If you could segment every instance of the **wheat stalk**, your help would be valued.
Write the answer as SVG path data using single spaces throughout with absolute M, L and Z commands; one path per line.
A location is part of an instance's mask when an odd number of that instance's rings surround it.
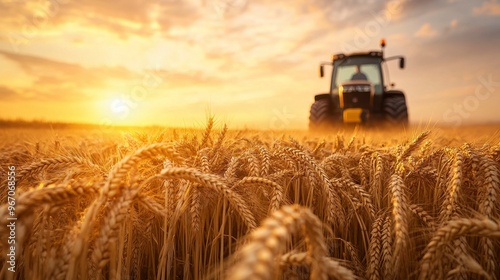
M 114 202 L 106 216 L 103 218 L 103 222 L 100 227 L 101 229 L 95 244 L 92 255 L 92 259 L 98 268 L 98 274 L 99 276 L 101 271 L 110 260 L 110 254 L 109 245 L 118 239 L 118 229 L 126 217 L 128 209 L 134 200 L 138 192 L 137 188 L 132 187 L 125 190 L 121 196 Z
M 60 280 L 65 279 L 71 256 L 71 249 L 74 244 L 73 240 L 74 240 L 78 232 L 80 225 L 78 221 L 70 232 L 65 235 L 61 248 L 57 252 L 55 248 L 53 248 L 50 253 L 50 257 L 47 263 L 48 273 L 49 279 Z
M 74 277 L 77 267 L 78 260 L 82 261 L 81 256 L 83 252 L 87 251 L 88 243 L 86 239 L 90 232 L 93 226 L 95 218 L 99 210 L 109 197 L 119 195 L 121 191 L 120 187 L 124 184 L 128 171 L 136 165 L 140 160 L 145 159 L 154 158 L 160 155 L 165 155 L 170 157 L 176 161 L 183 163 L 184 159 L 177 153 L 171 145 L 160 143 L 158 144 L 153 144 L 142 148 L 138 150 L 133 154 L 126 157 L 116 164 L 108 176 L 108 178 L 100 193 L 99 197 L 89 208 L 85 216 L 79 233 L 75 241 L 75 245 L 72 251 L 72 255 L 68 272 L 68 278 Z
M 331 183 L 328 177 L 322 168 L 309 156 L 303 152 L 294 148 L 284 147 L 279 148 L 287 155 L 291 157 L 300 162 L 312 170 L 313 176 L 309 178 L 313 182 L 317 182 L 319 177 L 319 184 L 323 187 L 323 192 L 327 197 L 327 203 L 326 207 L 327 213 L 327 220 L 330 224 L 337 220 L 337 225 L 341 224 L 340 222 L 343 217 L 341 204 L 340 199 L 338 195 L 331 187 Z

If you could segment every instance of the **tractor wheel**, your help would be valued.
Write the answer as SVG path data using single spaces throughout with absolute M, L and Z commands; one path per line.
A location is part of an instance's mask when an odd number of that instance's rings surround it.
M 408 125 L 408 115 L 405 97 L 404 95 L 396 95 L 394 96 L 389 96 L 385 98 L 383 104 L 384 118 L 387 123 L 391 125 Z
M 330 113 L 331 105 L 331 101 L 327 99 L 322 99 L 315 101 L 312 105 L 310 109 L 309 124 L 309 130 L 316 130 L 328 127 L 331 123 L 331 111 Z

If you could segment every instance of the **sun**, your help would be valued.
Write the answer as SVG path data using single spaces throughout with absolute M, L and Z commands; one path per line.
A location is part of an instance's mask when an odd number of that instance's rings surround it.
M 109 92 L 107 98 L 100 99 L 95 101 L 95 107 L 96 111 L 93 117 L 95 122 L 102 123 L 110 123 L 115 125 L 119 124 L 120 125 L 127 124 L 133 121 L 132 114 L 134 109 L 132 104 L 118 94 L 117 93 L 109 94 Z
M 109 107 L 112 113 L 117 114 L 123 114 L 121 113 L 126 112 L 129 110 L 127 105 L 122 98 L 115 98 L 110 102 Z

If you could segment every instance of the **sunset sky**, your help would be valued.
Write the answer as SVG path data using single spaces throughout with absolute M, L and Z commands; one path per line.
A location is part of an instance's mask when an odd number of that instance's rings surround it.
M 0 0 L 0 118 L 73 122 L 145 125 L 194 126 L 205 122 L 206 116 L 212 114 L 233 128 L 244 127 L 268 129 L 307 128 L 309 111 L 314 95 L 329 90 L 329 78 L 318 78 L 318 64 L 329 60 L 334 53 L 379 49 L 379 38 L 387 39 L 386 55 L 405 55 L 408 68 L 399 71 L 396 63 L 390 64 L 391 81 L 406 93 L 411 123 L 456 125 L 473 122 L 500 122 L 500 3 L 496 0 L 400 0 L 386 1 L 364 0 L 347 1 L 333 0 L 160 0 L 156 1 L 48 0 L 36 1 L 14 0 Z

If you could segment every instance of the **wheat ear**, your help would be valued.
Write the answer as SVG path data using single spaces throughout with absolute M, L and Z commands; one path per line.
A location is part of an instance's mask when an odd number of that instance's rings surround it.
M 382 250 L 381 244 L 382 234 L 383 222 L 385 218 L 383 214 L 380 214 L 375 220 L 372 225 L 370 240 L 369 251 L 368 255 L 369 257 L 367 273 L 366 277 L 373 280 L 380 279 L 381 275 L 380 273 L 381 259 L 382 254 L 381 250 Z
M 327 257 L 323 257 L 322 264 L 325 266 L 327 275 L 331 278 L 342 280 L 352 280 L 356 279 L 354 273 L 350 270 L 344 267 L 339 261 Z M 280 261 L 280 266 L 291 265 L 306 265 L 311 266 L 313 261 L 305 251 L 300 253 L 288 253 L 281 256 Z
M 283 187 L 280 185 L 270 180 L 260 177 L 244 177 L 244 178 L 236 183 L 232 188 L 234 189 L 239 186 L 247 184 L 254 184 L 267 186 L 271 188 L 272 190 L 271 200 L 269 209 L 270 213 L 274 211 L 278 210 L 283 201 Z
M 20 172 L 16 175 L 19 181 L 23 178 L 25 178 L 43 170 L 48 170 L 46 169 L 52 168 L 56 166 L 62 166 L 60 167 L 70 166 L 74 164 L 77 164 L 90 167 L 97 170 L 100 170 L 99 166 L 93 163 L 89 160 L 81 157 L 69 156 L 64 156 L 64 157 L 45 159 L 39 162 L 33 163 L 26 167 L 22 168 Z
M 284 248 L 291 235 L 297 232 L 301 229 L 306 238 L 306 243 L 308 246 L 307 256 L 311 258 L 311 279 L 327 279 L 327 274 L 323 265 L 323 260 L 326 255 L 326 247 L 323 238 L 320 220 L 308 209 L 297 205 L 283 207 L 264 220 L 261 226 L 250 234 L 249 241 L 237 254 L 240 254 L 241 261 L 231 268 L 227 274 L 227 278 L 234 279 L 273 279 L 275 261 Z
M 399 175 L 394 174 L 391 177 L 389 185 L 392 195 L 392 213 L 394 225 L 395 239 L 395 247 L 393 257 L 394 262 L 393 267 L 394 271 L 398 271 L 401 259 L 405 254 L 405 249 L 406 249 L 409 236 L 408 230 L 407 207 L 407 201 L 405 191 L 405 187 L 404 183 L 402 179 Z
M 430 133 L 430 131 L 425 131 L 416 137 L 406 148 L 402 153 L 400 157 L 399 156 L 400 160 L 403 160 L 413 153 L 429 135 Z
M 323 169 L 317 164 L 315 160 L 302 151 L 293 148 L 287 147 L 281 147 L 280 149 L 286 154 L 298 161 L 312 170 L 313 174 L 311 178 L 314 182 L 322 187 L 324 193 L 327 197 L 327 206 L 326 204 L 327 212 L 327 222 L 332 223 L 337 220 L 337 225 L 341 225 L 341 221 L 343 220 L 343 214 L 341 202 L 339 196 L 337 192 L 333 190 L 332 185 L 328 177 Z M 317 178 L 320 178 L 318 183 Z
M 493 218 L 497 217 L 496 207 L 498 195 L 500 192 L 500 179 L 499 170 L 494 160 L 484 156 L 480 160 L 478 168 L 480 176 L 482 177 L 482 187 L 480 188 L 479 203 L 479 210 L 481 214 L 489 218 Z M 486 272 L 492 275 L 494 274 L 496 267 L 496 257 L 494 245 L 492 241 L 486 238 L 481 238 L 480 242 L 483 260 L 486 264 Z
M 107 214 L 103 219 L 101 224 L 99 236 L 97 237 L 95 246 L 92 255 L 93 262 L 97 264 L 98 270 L 98 276 L 101 271 L 109 261 L 110 255 L 109 245 L 117 239 L 118 235 L 118 229 L 126 217 L 128 209 L 132 203 L 138 191 L 136 187 L 131 187 L 123 192 L 123 195 L 118 198 L 113 204 Z
M 449 221 L 446 225 L 438 229 L 427 246 L 426 247 L 424 255 L 422 259 L 420 279 L 441 279 L 444 273 L 441 268 L 440 263 L 443 253 L 443 249 L 454 240 L 465 235 L 473 235 L 482 237 L 499 238 L 500 236 L 500 221 L 483 218 L 484 219 L 471 219 L 463 218 Z
M 445 199 L 443 200 L 443 204 L 440 215 L 440 222 L 445 222 L 448 220 L 457 216 L 458 207 L 460 194 L 460 190 L 462 185 L 463 175 L 462 173 L 463 159 L 461 152 L 457 152 L 455 155 L 453 165 L 451 170 L 452 174 L 452 178 L 448 185 Z
M 104 204 L 108 198 L 117 195 L 122 191 L 121 187 L 124 183 L 129 170 L 135 166 L 140 160 L 152 158 L 162 155 L 169 157 L 180 163 L 184 163 L 184 159 L 178 154 L 172 146 L 162 143 L 157 143 L 141 148 L 131 155 L 127 156 L 118 163 L 117 163 L 109 174 L 106 182 L 103 187 L 97 200 L 87 209 L 80 231 L 76 237 L 73 249 L 67 277 L 69 279 L 73 278 L 77 272 L 77 262 L 81 259 L 82 253 L 87 251 L 88 243 L 87 237 L 88 237 L 93 226 L 94 222 L 99 210 Z
M 222 178 L 218 176 L 210 174 L 205 174 L 193 168 L 181 168 L 176 167 L 163 170 L 158 176 L 173 179 L 185 179 L 201 185 L 205 187 L 209 187 L 214 190 L 224 195 L 228 200 L 230 204 L 240 215 L 250 229 L 255 228 L 256 226 L 255 218 L 242 197 L 224 184 Z

